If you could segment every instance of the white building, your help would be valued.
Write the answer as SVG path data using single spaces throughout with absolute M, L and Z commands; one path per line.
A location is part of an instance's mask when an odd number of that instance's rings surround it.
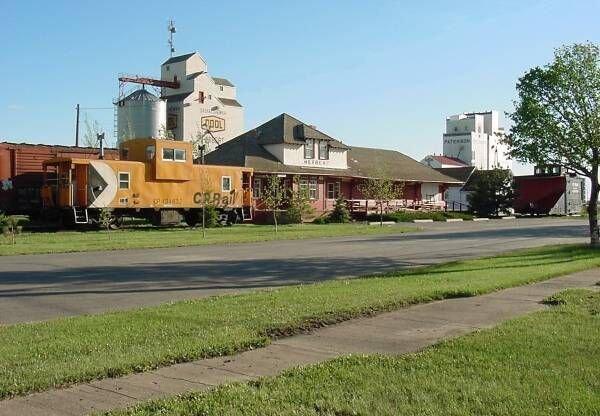
M 504 128 L 499 126 L 499 111 L 490 111 L 479 113 L 465 113 L 451 116 L 446 119 L 446 131 L 443 135 L 443 155 L 452 158 L 458 159 L 470 166 L 483 170 L 492 169 L 496 167 L 504 169 L 511 169 L 511 162 L 508 157 L 508 149 L 506 145 L 501 143 L 500 139 L 504 133 Z
M 167 128 L 177 140 L 193 141 L 204 135 L 211 148 L 215 148 L 215 144 L 210 136 L 206 136 L 208 129 L 221 144 L 243 133 L 244 127 L 244 107 L 236 100 L 236 87 L 227 79 L 209 76 L 207 64 L 201 56 L 195 52 L 179 56 L 173 57 L 164 62 L 161 67 L 161 79 L 167 81 L 177 81 L 181 84 L 178 89 L 168 88 L 162 88 L 162 98 L 167 100 Z

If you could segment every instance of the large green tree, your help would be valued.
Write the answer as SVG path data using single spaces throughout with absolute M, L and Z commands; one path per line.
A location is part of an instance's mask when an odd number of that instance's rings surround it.
M 512 181 L 512 175 L 510 171 L 497 168 L 485 171 L 477 171 L 473 175 L 472 183 L 468 185 L 471 189 L 467 197 L 471 211 L 481 217 L 496 216 L 509 213 L 513 203 L 514 195 L 514 191 Z
M 591 194 L 588 206 L 591 241 L 592 246 L 600 246 L 597 209 L 599 189 L 598 179 L 600 158 L 600 49 L 598 45 L 587 43 L 566 46 L 556 49 L 553 62 L 541 67 L 534 67 L 518 80 L 517 86 L 518 98 L 515 102 L 515 111 L 510 116 L 514 124 L 506 140 L 510 147 L 512 156 L 517 160 L 542 165 L 560 165 L 590 179 L 591 183 Z

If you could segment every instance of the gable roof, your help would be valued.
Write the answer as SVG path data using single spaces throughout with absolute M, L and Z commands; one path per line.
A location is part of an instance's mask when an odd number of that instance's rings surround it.
M 182 55 L 172 57 L 165 61 L 162 65 L 163 65 L 180 62 L 185 61 L 191 57 L 195 54 L 195 52 L 191 52 L 193 53 L 190 53 Z
M 216 77 L 212 77 L 213 81 L 218 85 L 226 86 L 230 87 L 234 87 L 234 83 L 233 85 L 228 79 Z
M 348 147 L 340 141 L 333 138 L 323 133 L 295 118 L 285 113 L 276 117 L 249 131 L 243 134 L 257 139 L 257 143 L 261 145 L 285 143 L 287 144 L 304 145 L 307 139 L 318 139 L 328 141 L 330 147 L 344 149 L 348 149 Z
M 466 167 L 446 168 L 433 168 L 437 171 L 445 175 L 453 178 L 461 182 L 466 183 L 476 169 L 474 166 L 464 166 Z
M 348 157 L 348 166 L 353 175 L 357 177 L 378 177 L 384 175 L 399 181 L 433 182 L 440 183 L 460 183 L 460 181 L 439 172 L 419 162 L 400 152 L 391 150 L 367 148 L 361 147 L 352 147 L 349 152 Z
M 451 157 L 442 155 L 430 155 L 428 157 L 433 159 L 444 165 L 450 165 L 459 167 L 463 167 L 468 166 L 468 164 L 461 160 L 455 157 Z
M 445 183 L 462 183 L 461 181 L 445 175 L 397 151 L 356 147 L 351 148 L 342 144 L 348 151 L 348 169 L 331 169 L 312 167 L 285 165 L 264 148 L 264 144 L 287 143 L 281 139 L 275 141 L 277 137 L 287 137 L 301 122 L 286 114 L 282 114 L 274 119 L 229 141 L 222 144 L 216 149 L 205 156 L 206 163 L 223 165 L 251 167 L 257 172 L 314 175 L 328 175 L 363 178 L 380 176 L 384 174 L 400 181 L 407 181 Z M 307 134 L 312 135 L 313 131 L 307 130 Z

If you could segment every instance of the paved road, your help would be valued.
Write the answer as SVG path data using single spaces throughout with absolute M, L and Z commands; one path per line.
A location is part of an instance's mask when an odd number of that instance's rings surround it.
M 0 324 L 43 320 L 57 317 L 129 308 L 234 291 L 370 274 L 409 267 L 497 253 L 511 249 L 559 243 L 585 242 L 587 238 L 586 222 L 578 219 L 526 219 L 470 223 L 445 223 L 425 225 L 425 231 L 417 233 L 257 243 L 236 245 L 78 253 L 0 257 Z

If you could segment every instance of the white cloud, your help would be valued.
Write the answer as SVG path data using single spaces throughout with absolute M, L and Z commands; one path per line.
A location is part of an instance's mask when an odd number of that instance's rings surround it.
M 18 104 L 9 104 L 7 107 L 8 110 L 13 111 L 21 111 L 25 109 L 26 108 L 22 105 Z

